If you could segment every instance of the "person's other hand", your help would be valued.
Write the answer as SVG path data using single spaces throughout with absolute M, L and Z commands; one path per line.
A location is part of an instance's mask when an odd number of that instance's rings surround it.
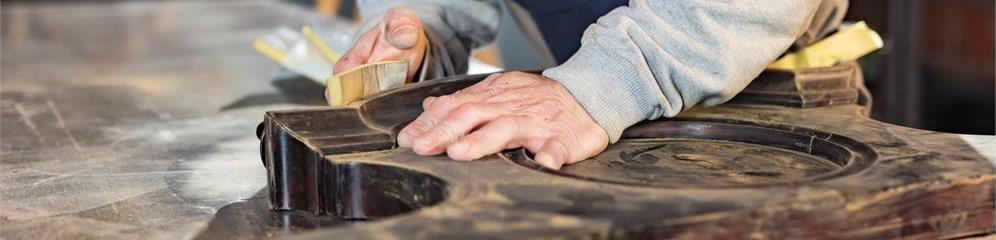
M 378 25 L 361 35 L 352 48 L 334 64 L 333 73 L 339 73 L 367 63 L 397 60 L 408 61 L 409 67 L 406 80 L 411 81 L 421 62 L 425 53 L 427 41 L 421 22 L 412 10 L 401 8 L 392 8 L 385 13 L 384 17 Z
M 562 165 L 579 162 L 603 151 L 608 143 L 608 135 L 588 114 L 561 84 L 544 76 L 519 72 L 493 74 L 481 82 L 450 95 L 426 98 L 423 102 L 424 112 L 398 134 L 398 142 L 401 147 L 410 147 L 419 155 L 433 155 L 445 152 L 451 159 L 469 161 L 510 148 L 523 147 L 536 154 L 534 160 L 541 165 L 553 169 L 559 169 Z

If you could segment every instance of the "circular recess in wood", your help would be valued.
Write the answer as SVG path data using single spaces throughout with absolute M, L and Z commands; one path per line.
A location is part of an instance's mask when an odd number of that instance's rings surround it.
M 858 171 L 868 166 L 875 157 L 874 151 L 866 145 L 844 136 L 794 126 L 725 121 L 719 122 L 700 120 L 664 120 L 645 123 L 628 129 L 624 135 L 624 139 L 608 147 L 603 153 L 582 162 L 565 166 L 559 171 L 548 170 L 535 163 L 529 153 L 523 150 L 508 151 L 503 154 L 506 158 L 520 165 L 549 173 L 592 181 L 641 186 L 668 188 L 709 188 L 767 186 L 810 182 L 842 176 Z

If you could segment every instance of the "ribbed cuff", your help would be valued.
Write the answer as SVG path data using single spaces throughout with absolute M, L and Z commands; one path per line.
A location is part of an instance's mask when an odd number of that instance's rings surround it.
M 606 54 L 606 50 L 595 53 L 594 48 L 582 46 L 580 50 L 562 65 L 544 71 L 543 75 L 559 82 L 565 87 L 596 122 L 607 132 L 611 143 L 618 141 L 626 128 L 648 118 L 652 115 L 657 104 L 653 93 L 642 79 L 653 79 L 652 76 L 637 77 L 636 62 L 631 62 L 633 58 L 626 58 L 615 53 Z

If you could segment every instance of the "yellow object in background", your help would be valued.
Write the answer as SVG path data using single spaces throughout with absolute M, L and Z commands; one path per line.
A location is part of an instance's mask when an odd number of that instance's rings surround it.
M 329 48 L 314 32 L 309 31 L 310 34 L 304 34 L 289 28 L 281 27 L 274 31 L 259 37 L 253 42 L 254 49 L 283 66 L 284 68 L 313 80 L 320 84 L 324 84 L 326 79 L 332 75 L 332 68 L 334 60 L 338 58 L 336 53 Z M 320 46 L 316 46 L 315 42 L 321 42 Z
M 406 81 L 408 66 L 408 61 L 386 61 L 381 62 L 365 64 L 335 75 L 327 79 L 326 86 L 326 100 L 330 106 L 342 106 L 361 99 L 368 96 L 396 87 L 404 85 Z
M 266 56 L 279 63 L 284 63 L 286 58 L 283 52 L 277 49 L 262 39 L 256 39 L 253 43 L 254 49 Z
M 315 33 L 310 26 L 303 26 L 301 32 L 308 41 L 310 43 L 320 50 L 324 57 L 331 63 L 335 63 L 339 59 L 341 55 L 329 47 L 324 40 Z
M 875 50 L 879 49 L 883 46 L 883 42 L 880 36 L 862 21 L 851 25 L 815 43 L 796 52 L 787 54 L 777 60 L 768 66 L 769 69 L 781 69 L 788 70 L 814 68 L 829 67 L 843 61 L 848 61 L 855 60 Z

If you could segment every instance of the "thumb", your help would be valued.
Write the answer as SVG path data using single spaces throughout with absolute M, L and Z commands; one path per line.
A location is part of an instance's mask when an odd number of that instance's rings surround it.
M 388 44 L 395 48 L 402 50 L 410 49 L 416 46 L 422 33 L 422 27 L 420 21 L 413 11 L 406 9 L 397 8 L 388 10 L 385 14 L 385 19 L 383 27 L 383 32 L 381 35 Z
M 540 150 L 535 155 L 535 161 L 542 166 L 555 170 L 559 170 L 564 163 L 568 161 L 569 154 L 566 147 L 558 138 L 554 137 L 543 144 Z

